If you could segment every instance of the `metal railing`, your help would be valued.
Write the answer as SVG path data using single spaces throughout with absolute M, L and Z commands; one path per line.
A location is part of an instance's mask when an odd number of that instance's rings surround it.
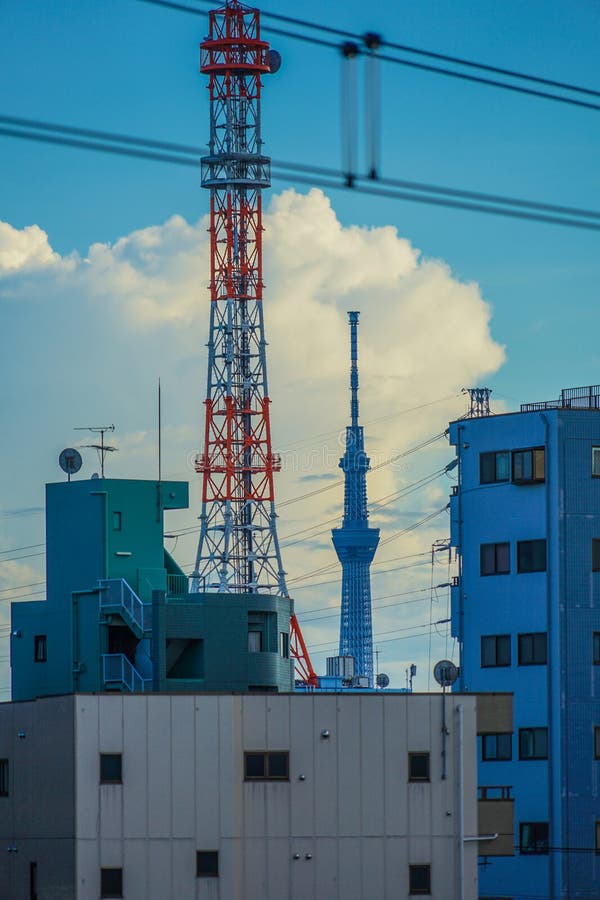
M 100 612 L 105 614 L 116 610 L 120 613 L 124 612 L 126 616 L 142 633 L 150 628 L 151 606 L 145 606 L 141 600 L 129 585 L 125 579 L 104 579 L 99 581 L 100 591 Z
M 167 595 L 176 596 L 183 596 L 189 594 L 191 589 L 190 584 L 191 579 L 190 576 L 178 574 L 167 574 Z
M 478 800 L 512 800 L 512 786 L 505 786 L 507 785 L 497 786 L 478 786 Z
M 600 385 L 593 385 L 581 387 L 563 389 L 559 399 L 555 400 L 521 404 L 521 412 L 530 412 L 554 409 L 600 409 Z
M 105 686 L 112 685 L 118 685 L 121 687 L 125 687 L 128 691 L 137 693 L 145 691 L 146 682 L 124 654 L 104 654 L 102 658 L 103 662 L 103 681 Z

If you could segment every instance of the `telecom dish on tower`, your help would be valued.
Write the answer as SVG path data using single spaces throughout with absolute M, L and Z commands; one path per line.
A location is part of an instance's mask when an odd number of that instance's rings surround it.
M 66 448 L 59 454 L 59 464 L 62 470 L 67 474 L 69 483 L 71 479 L 71 475 L 76 474 L 81 469 L 82 463 L 82 458 L 80 453 L 75 448 Z

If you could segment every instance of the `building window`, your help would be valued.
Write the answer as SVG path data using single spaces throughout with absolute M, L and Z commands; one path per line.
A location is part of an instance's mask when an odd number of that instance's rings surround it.
M 214 850 L 208 851 L 197 851 L 196 856 L 196 877 L 219 877 L 219 856 L 218 851 Z
M 592 447 L 592 477 L 600 477 L 600 447 Z
M 490 733 L 482 736 L 482 761 L 506 761 L 512 759 L 512 733 Z
M 47 639 L 46 635 L 34 635 L 34 662 L 47 662 Z
M 540 760 L 548 758 L 547 727 L 539 727 L 537 728 L 527 728 L 519 729 L 519 760 Z
M 409 752 L 408 757 L 408 769 L 409 775 L 408 780 L 411 782 L 430 782 L 430 754 L 427 752 Z
M 600 572 L 600 538 L 592 538 L 592 572 Z
M 118 531 L 122 531 L 122 513 L 119 511 L 114 511 L 112 515 L 113 530 Z
M 510 635 L 490 635 L 481 637 L 481 667 L 511 666 L 511 650 Z
M 600 759 L 600 726 L 594 726 L 594 759 Z
M 430 865 L 409 865 L 409 894 L 414 895 L 429 895 L 431 892 L 431 876 Z
M 595 850 L 596 854 L 600 854 L 600 821 L 596 821 L 595 826 Z
M 546 539 L 539 539 L 541 540 L 524 541 L 517 542 L 517 569 L 518 573 L 539 572 L 546 570 Z
M 480 545 L 480 574 L 484 576 L 510 573 L 510 546 L 508 542 L 485 544 Z
M 600 632 L 593 632 L 593 665 L 600 665 Z
M 101 868 L 101 883 L 100 898 L 123 898 L 123 872 L 122 868 Z
M 248 631 L 248 653 L 258 653 L 262 651 L 262 632 L 258 631 Z
M 512 478 L 513 482 L 519 484 L 537 483 L 545 481 L 545 452 L 544 448 L 534 448 L 522 450 L 513 451 L 512 458 Z
M 539 633 L 527 633 L 518 635 L 518 665 L 542 665 L 547 663 L 547 636 L 545 632 Z
M 244 753 L 244 768 L 245 780 L 258 780 L 262 781 L 277 780 L 289 780 L 289 752 L 285 751 L 257 751 Z
M 100 753 L 100 783 L 105 784 L 122 784 L 122 755 L 119 753 Z
M 508 451 L 495 451 L 495 452 L 480 453 L 480 484 L 504 482 L 510 481 L 510 464 Z
M 524 822 L 520 824 L 520 841 L 519 848 L 521 854 L 548 854 L 548 822 Z
M 0 797 L 5 797 L 9 796 L 9 761 L 6 757 L 0 760 Z
M 280 632 L 280 654 L 282 658 L 288 659 L 290 654 L 289 651 L 289 633 L 285 632 Z

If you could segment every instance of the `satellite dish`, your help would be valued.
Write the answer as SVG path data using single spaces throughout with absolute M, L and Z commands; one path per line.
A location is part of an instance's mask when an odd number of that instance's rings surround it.
M 441 660 L 435 665 L 433 673 L 436 681 L 441 687 L 448 687 L 454 684 L 458 677 L 458 668 L 454 663 L 448 660 Z
M 66 448 L 59 454 L 59 464 L 61 468 L 68 476 L 70 482 L 71 475 L 75 474 L 81 469 L 82 463 L 82 458 L 80 453 L 75 448 Z
M 275 74 L 279 70 L 281 66 L 282 60 L 281 54 L 277 51 L 273 49 L 270 49 L 267 54 L 267 61 L 269 65 L 269 74 Z
M 376 681 L 377 687 L 383 689 L 389 686 L 390 681 L 389 676 L 385 673 L 381 673 L 377 675 Z

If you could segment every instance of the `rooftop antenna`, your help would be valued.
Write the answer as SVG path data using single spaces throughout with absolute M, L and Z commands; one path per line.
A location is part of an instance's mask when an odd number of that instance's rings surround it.
M 87 426 L 77 427 L 73 430 L 85 430 L 95 434 L 100 434 L 100 443 L 93 443 L 86 445 L 81 445 L 82 447 L 96 449 L 98 453 L 101 469 L 101 478 L 104 478 L 104 463 L 106 454 L 112 452 L 117 452 L 119 448 L 105 444 L 104 439 L 105 432 L 114 432 L 115 428 L 114 424 L 107 426 Z
M 474 418 L 490 416 L 490 397 L 492 390 L 486 387 L 484 388 L 463 388 L 463 393 L 468 393 L 470 400 L 470 408 L 465 418 Z

